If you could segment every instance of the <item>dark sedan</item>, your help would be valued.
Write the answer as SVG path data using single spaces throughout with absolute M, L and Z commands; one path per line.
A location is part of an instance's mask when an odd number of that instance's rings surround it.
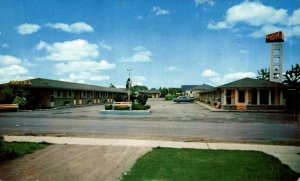
M 180 96 L 178 97 L 174 99 L 173 98 L 173 102 L 179 103 L 184 102 L 189 102 L 193 103 L 194 102 L 194 98 L 192 98 L 185 96 Z

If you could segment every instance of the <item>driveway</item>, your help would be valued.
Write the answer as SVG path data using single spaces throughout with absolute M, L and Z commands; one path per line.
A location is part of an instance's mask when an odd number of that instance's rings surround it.
M 24 157 L 13 160 L 0 165 L 0 180 L 5 181 L 28 181 L 26 180 L 35 181 L 81 181 L 85 180 L 92 181 L 110 181 L 119 180 L 123 173 L 128 171 L 137 159 L 147 152 L 152 148 L 117 146 L 99 146 L 65 145 L 50 145 L 45 149 L 37 151 L 31 154 L 25 155 Z

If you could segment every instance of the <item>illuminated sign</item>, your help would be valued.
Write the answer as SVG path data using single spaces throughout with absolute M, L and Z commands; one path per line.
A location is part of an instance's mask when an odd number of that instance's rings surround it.
M 12 85 L 32 85 L 31 81 L 29 80 L 22 81 L 14 80 L 12 81 L 10 81 L 9 84 Z
M 266 43 L 280 42 L 284 42 L 284 34 L 280 31 L 278 32 L 277 32 L 266 35 Z

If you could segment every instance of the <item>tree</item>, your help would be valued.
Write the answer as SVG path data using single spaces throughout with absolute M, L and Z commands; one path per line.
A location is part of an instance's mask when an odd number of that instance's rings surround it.
M 160 86 L 159 90 L 161 94 L 160 93 L 160 97 L 166 97 L 164 96 L 168 94 L 168 89 L 164 87 L 165 88 L 161 88 Z
M 264 68 L 266 69 L 261 69 L 257 71 L 258 73 L 257 79 L 265 80 L 269 80 L 270 74 L 270 69 Z
M 14 93 L 13 88 L 12 90 L 9 86 L 5 86 L 1 91 L 0 89 L 0 103 L 4 103 L 11 104 L 13 102 L 14 98 Z
M 131 87 L 131 92 L 133 95 L 136 91 L 137 92 L 144 90 L 148 90 L 148 87 L 145 86 L 135 85 Z
M 300 83 L 300 68 L 299 64 L 296 64 L 294 67 L 292 64 L 291 70 L 287 70 L 285 74 L 283 75 L 284 81 L 282 82 L 292 85 L 298 85 L 299 87 Z

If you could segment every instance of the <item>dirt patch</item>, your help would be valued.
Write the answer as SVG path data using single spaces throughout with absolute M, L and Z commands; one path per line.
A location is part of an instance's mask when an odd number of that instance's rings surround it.
M 147 152 L 151 150 L 151 148 L 130 147 L 120 146 L 93 146 L 71 145 L 52 145 L 43 150 L 36 151 L 35 153 L 27 155 L 21 158 L 0 164 L 0 180 L 7 181 L 9 180 L 14 181 L 36 180 L 43 181 L 80 181 L 85 180 L 94 181 L 112 181 L 117 180 L 121 177 L 122 173 L 127 172 L 137 159 Z

